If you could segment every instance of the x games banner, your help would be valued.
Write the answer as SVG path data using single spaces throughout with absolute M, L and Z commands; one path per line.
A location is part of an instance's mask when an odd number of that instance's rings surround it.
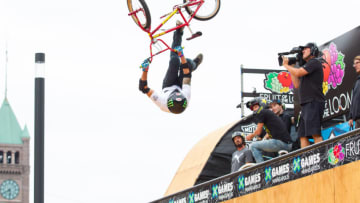
M 244 172 L 238 172 L 184 191 L 174 195 L 155 202 L 168 203 L 194 203 L 221 202 L 248 194 L 304 177 L 329 169 L 359 160 L 360 158 L 360 131 L 358 131 L 342 136 L 310 150 L 302 153 L 297 153 L 278 161 L 270 162 L 257 168 L 245 170 Z
M 319 47 L 323 54 L 323 58 L 328 62 L 323 64 L 323 71 L 324 75 L 323 80 L 323 92 L 326 98 L 325 109 L 323 117 L 324 121 L 344 114 L 348 112 L 352 99 L 352 89 L 356 79 L 356 73 L 353 67 L 353 60 L 355 56 L 360 55 L 360 31 L 360 26 L 330 41 Z M 281 72 L 272 72 L 265 74 L 266 78 L 264 81 L 264 87 L 273 93 L 282 94 L 287 94 L 293 91 L 294 87 L 289 73 L 285 71 Z M 300 107 L 297 99 L 294 99 L 295 111 L 297 115 Z M 297 92 L 295 91 L 295 98 L 297 98 Z

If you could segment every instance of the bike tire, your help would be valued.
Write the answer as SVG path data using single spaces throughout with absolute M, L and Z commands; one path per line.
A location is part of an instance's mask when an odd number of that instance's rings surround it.
M 220 9 L 220 0 L 203 0 L 205 1 L 201 8 L 199 10 L 194 16 L 195 19 L 203 21 L 209 20 L 214 17 L 216 16 Z M 185 9 L 189 15 L 192 15 L 194 12 L 197 6 L 186 6 Z M 188 2 L 188 0 L 183 0 L 184 3 Z M 208 3 L 211 2 L 213 3 Z
M 131 15 L 132 18 L 136 24 L 144 29 L 146 29 L 150 28 L 151 24 L 151 17 L 149 9 L 145 1 L 146 0 L 127 0 L 128 9 L 130 13 L 140 8 L 141 10 L 142 8 L 144 16 L 140 15 L 137 19 L 134 15 Z M 139 20 L 140 22 L 140 23 L 138 22 Z

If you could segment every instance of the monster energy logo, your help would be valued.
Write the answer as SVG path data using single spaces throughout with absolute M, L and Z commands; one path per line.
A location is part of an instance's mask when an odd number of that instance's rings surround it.
M 272 179 L 271 172 L 271 167 L 266 167 L 265 170 L 265 179 L 266 183 Z
M 295 173 L 300 172 L 301 168 L 301 164 L 300 166 L 301 161 L 300 157 L 295 157 L 293 161 L 293 172 Z
M 212 199 L 214 199 L 218 197 L 218 185 L 216 184 L 212 186 Z
M 183 104 L 183 108 L 186 108 L 187 104 L 187 103 L 186 99 Z
M 174 105 L 173 100 L 172 99 L 168 101 L 168 107 L 173 107 Z
M 244 182 L 244 176 L 239 177 L 241 176 L 239 176 L 238 180 L 239 184 L 238 185 L 238 189 L 239 191 L 244 190 L 245 187 Z

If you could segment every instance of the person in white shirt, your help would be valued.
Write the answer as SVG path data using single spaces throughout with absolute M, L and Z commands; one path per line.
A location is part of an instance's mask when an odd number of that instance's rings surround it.
M 188 106 L 191 95 L 191 90 L 190 86 L 191 78 L 191 74 L 199 65 L 202 61 L 204 55 L 200 54 L 193 60 L 185 58 L 181 44 L 183 32 L 183 27 L 174 32 L 172 47 L 176 52 L 171 51 L 170 56 L 169 66 L 167 72 L 163 81 L 162 91 L 158 92 L 152 89 L 150 89 L 147 83 L 147 77 L 149 66 L 148 60 L 145 60 L 143 64 L 141 65 L 142 69 L 142 74 L 139 83 L 139 90 L 145 94 L 163 111 L 178 114 L 182 113 L 186 108 Z M 178 25 L 181 22 L 177 22 Z

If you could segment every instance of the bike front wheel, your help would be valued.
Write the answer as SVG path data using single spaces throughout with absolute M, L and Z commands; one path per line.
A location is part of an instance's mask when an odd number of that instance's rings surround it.
M 205 21 L 210 19 L 217 15 L 218 11 L 219 13 L 220 5 L 220 0 L 204 0 L 204 2 L 203 4 L 198 11 L 198 12 L 195 13 L 194 17 L 195 19 Z M 193 15 L 196 10 L 198 6 L 198 4 L 191 6 L 186 6 L 185 8 L 189 15 Z M 184 3 L 188 2 L 190 0 L 184 0 Z
M 149 9 L 146 3 L 145 4 L 145 0 L 127 0 L 128 9 L 131 14 L 132 12 L 132 15 L 131 16 L 136 24 L 144 29 L 146 29 L 150 28 L 151 22 L 151 17 Z

